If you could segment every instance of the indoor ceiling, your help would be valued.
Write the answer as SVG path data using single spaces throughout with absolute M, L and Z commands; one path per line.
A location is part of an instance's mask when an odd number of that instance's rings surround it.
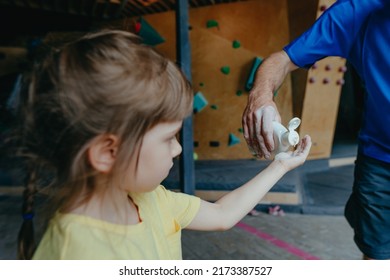
M 130 17 L 154 13 L 163 12 L 175 9 L 175 0 L 65 0 L 0 0 L 0 9 L 7 8 L 40 11 L 77 16 L 83 16 L 98 19 L 112 19 L 124 17 Z M 236 2 L 245 0 L 189 0 L 189 7 L 198 7 L 223 3 Z

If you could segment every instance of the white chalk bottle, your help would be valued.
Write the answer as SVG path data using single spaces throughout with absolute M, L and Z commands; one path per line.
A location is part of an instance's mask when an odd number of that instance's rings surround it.
M 294 117 L 296 118 L 291 119 L 288 124 L 288 128 L 284 127 L 281 123 L 274 121 L 273 124 L 273 134 L 275 146 L 273 154 L 276 155 L 282 152 L 287 152 L 292 147 L 296 146 L 298 143 L 300 138 L 298 133 L 295 131 L 299 126 L 301 122 L 300 118 Z

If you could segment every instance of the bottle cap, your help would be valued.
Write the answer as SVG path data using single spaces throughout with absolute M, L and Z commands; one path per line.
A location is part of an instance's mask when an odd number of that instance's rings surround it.
M 288 140 L 290 145 L 292 146 L 296 146 L 299 142 L 299 134 L 295 131 L 290 131 L 288 135 Z
M 290 120 L 288 126 L 288 130 L 292 131 L 293 130 L 297 129 L 299 126 L 301 122 L 301 121 L 298 117 L 294 117 L 294 118 Z

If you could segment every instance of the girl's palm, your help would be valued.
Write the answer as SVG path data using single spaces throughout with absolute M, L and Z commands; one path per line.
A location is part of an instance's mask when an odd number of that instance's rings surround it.
M 284 152 L 280 153 L 275 156 L 275 161 L 280 161 L 281 164 L 288 170 L 290 170 L 299 166 L 303 164 L 305 161 L 309 153 L 312 144 L 310 136 L 306 135 L 299 143 L 294 151 Z

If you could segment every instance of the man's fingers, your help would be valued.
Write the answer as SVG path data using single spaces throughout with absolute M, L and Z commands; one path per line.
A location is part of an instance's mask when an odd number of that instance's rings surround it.
M 256 154 L 259 158 L 264 157 L 268 159 L 274 149 L 275 145 L 273 135 L 273 126 L 272 121 L 280 119 L 276 109 L 270 105 L 260 107 L 260 108 L 254 111 L 247 107 L 244 112 L 242 121 L 244 132 L 244 137 L 252 153 Z
M 303 152 L 309 154 L 309 152 L 311 148 L 312 144 L 311 137 L 309 135 L 305 135 L 303 139 Z
M 259 139 L 258 136 L 260 132 L 259 122 L 261 118 L 261 115 L 259 115 L 259 112 L 257 112 L 253 114 L 252 129 L 253 133 L 251 135 L 251 140 L 253 144 L 254 149 L 256 150 L 257 156 L 257 157 L 261 158 L 264 154 L 262 149 L 261 146 L 262 139 Z
M 263 109 L 262 116 L 262 135 L 265 141 L 265 147 L 266 145 L 268 151 L 271 152 L 274 150 L 275 146 L 273 135 L 273 120 L 274 122 L 276 118 L 277 120 L 278 114 L 276 114 L 276 112 L 275 108 L 271 106 L 268 106 Z
M 269 115 L 265 115 L 263 116 L 262 133 L 265 140 L 265 146 L 266 146 L 268 151 L 271 152 L 274 150 L 275 146 L 273 135 L 273 126 L 272 122 L 273 122 Z
M 249 108 L 246 108 L 243 115 L 242 122 L 244 133 L 244 137 L 247 143 L 248 148 L 252 154 L 253 155 L 261 158 L 263 155 L 257 143 L 256 136 L 255 127 L 254 123 L 256 122 L 254 118 L 252 116 L 255 114 L 249 113 Z
M 243 115 L 242 121 L 243 133 L 244 137 L 248 144 L 250 138 L 248 126 L 247 121 L 246 110 Z

